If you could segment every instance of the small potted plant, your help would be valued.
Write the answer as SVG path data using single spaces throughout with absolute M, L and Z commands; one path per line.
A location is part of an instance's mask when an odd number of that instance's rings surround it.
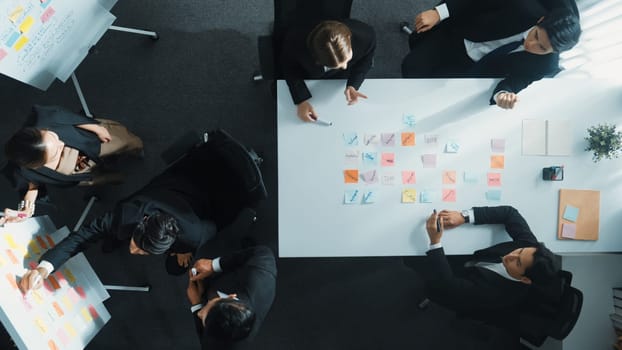
M 584 139 L 589 142 L 585 151 L 593 151 L 592 161 L 597 162 L 603 159 L 609 159 L 618 158 L 622 150 L 622 132 L 616 132 L 616 125 L 602 124 L 601 124 L 588 128 L 588 136 Z

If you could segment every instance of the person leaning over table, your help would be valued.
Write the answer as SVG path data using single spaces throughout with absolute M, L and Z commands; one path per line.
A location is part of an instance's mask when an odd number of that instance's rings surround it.
M 402 63 L 402 75 L 406 78 L 447 78 L 478 77 L 503 78 L 494 89 L 490 102 L 506 109 L 513 108 L 518 100 L 517 94 L 534 81 L 556 74 L 559 70 L 559 54 L 574 47 L 578 41 L 581 32 L 578 9 L 574 0 L 444 0 L 436 7 L 418 14 L 415 18 L 415 32 L 410 34 L 409 41 L 410 51 Z
M 1 222 L 18 222 L 32 216 L 35 210 L 35 202 L 43 185 L 52 185 L 64 187 L 79 185 L 96 185 L 108 182 L 116 182 L 121 180 L 120 174 L 103 172 L 98 166 L 104 158 L 121 154 L 142 155 L 143 143 L 141 139 L 129 131 L 126 127 L 115 121 L 104 119 L 92 119 L 56 106 L 41 106 L 35 105 L 24 127 L 16 132 L 5 144 L 5 153 L 9 161 L 5 170 L 14 185 L 23 197 L 17 208 L 17 212 L 5 208 L 5 217 Z
M 318 115 L 309 101 L 312 96 L 303 79 L 347 79 L 346 86 L 344 91 L 346 102 L 350 105 L 357 103 L 360 98 L 368 98 L 359 89 L 372 65 L 376 44 L 375 33 L 372 27 L 362 22 L 352 19 L 344 19 L 339 21 L 327 20 L 322 21 L 318 20 L 302 22 L 292 26 L 287 32 L 284 37 L 280 59 L 283 75 L 288 85 L 293 101 L 297 106 L 297 114 L 300 119 L 306 122 L 317 121 Z
M 419 272 L 425 277 L 427 298 L 455 311 L 458 315 L 483 321 L 510 329 L 517 329 L 518 313 L 531 286 L 544 286 L 557 275 L 560 269 L 559 259 L 535 237 L 522 215 L 512 206 L 498 206 L 496 207 L 476 207 L 461 212 L 444 210 L 437 214 L 433 213 L 426 222 L 426 228 L 430 241 L 430 248 L 427 252 L 427 268 Z M 464 266 L 452 268 L 445 254 L 441 241 L 445 228 L 455 228 L 464 224 L 472 225 L 493 224 L 503 224 L 512 241 L 501 243 L 475 252 Z
M 187 295 L 194 318 L 196 330 L 200 339 L 202 349 L 227 349 L 252 348 L 249 344 L 257 333 L 275 298 L 277 270 L 274 255 L 268 247 L 262 246 L 256 246 L 211 259 L 203 251 L 196 254 L 200 258 L 195 262 L 196 276 L 190 270 Z

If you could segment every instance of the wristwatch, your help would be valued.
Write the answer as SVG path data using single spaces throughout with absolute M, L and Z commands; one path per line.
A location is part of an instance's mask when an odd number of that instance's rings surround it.
M 466 223 L 470 223 L 470 219 L 469 210 L 463 210 L 462 209 L 461 214 L 464 219 L 465 224 Z

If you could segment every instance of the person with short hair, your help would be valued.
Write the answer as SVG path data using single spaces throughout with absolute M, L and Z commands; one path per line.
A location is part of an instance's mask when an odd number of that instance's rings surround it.
M 206 258 L 207 254 L 203 252 L 197 253 L 201 258 L 195 262 L 194 267 L 196 275 L 189 271 L 189 284 L 187 290 L 187 295 L 190 302 L 197 332 L 203 349 L 216 349 L 229 348 L 248 345 L 257 333 L 273 302 L 275 295 L 277 270 L 274 255 L 268 247 L 262 246 L 256 246 L 228 254 L 212 259 Z
M 517 94 L 533 82 L 555 74 L 559 71 L 559 54 L 575 46 L 581 33 L 578 10 L 574 1 L 558 0 L 518 0 L 502 1 L 446 0 L 433 9 L 422 12 L 415 17 L 414 25 L 415 31 L 410 34 L 409 41 L 410 51 L 402 63 L 402 74 L 404 78 L 450 78 L 479 77 L 502 78 L 495 88 L 489 102 L 505 109 L 512 109 L 518 100 Z
M 359 89 L 372 65 L 376 44 L 375 33 L 372 27 L 362 22 L 352 19 L 343 19 L 338 21 L 332 20 L 313 21 L 294 25 L 285 35 L 282 46 L 282 51 L 279 61 L 282 66 L 282 73 L 287 82 L 293 101 L 297 106 L 297 114 L 300 119 L 307 122 L 314 122 L 318 117 L 309 100 L 312 96 L 303 79 L 347 79 L 346 86 L 344 91 L 346 102 L 350 105 L 357 103 L 359 98 L 368 98 Z
M 459 212 L 445 210 L 431 215 L 426 222 L 426 228 L 430 241 L 430 248 L 427 252 L 427 268 L 421 272 L 425 279 L 428 298 L 455 311 L 460 315 L 485 321 L 502 326 L 508 326 L 508 314 L 516 315 L 531 286 L 544 286 L 556 277 L 560 270 L 560 258 L 556 256 L 542 243 L 538 242 L 522 215 L 512 206 L 498 206 L 496 207 L 477 207 Z M 512 241 L 497 244 L 475 252 L 464 265 L 452 267 L 445 255 L 441 242 L 445 228 L 454 228 L 465 224 L 503 224 Z

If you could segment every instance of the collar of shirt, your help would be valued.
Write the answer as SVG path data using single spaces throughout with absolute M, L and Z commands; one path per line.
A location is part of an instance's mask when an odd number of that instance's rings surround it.
M 483 262 L 479 262 L 474 265 L 476 266 L 488 269 L 498 274 L 503 277 L 512 281 L 521 282 L 520 280 L 510 276 L 502 263 L 493 263 Z
M 535 27 L 532 27 L 527 30 L 521 33 L 508 37 L 500 39 L 482 42 L 475 42 L 465 39 L 464 40 L 465 49 L 467 54 L 472 60 L 476 62 L 480 60 L 484 56 L 497 48 L 514 41 L 518 41 L 522 39 L 526 39 L 528 34 Z M 521 45 L 516 49 L 511 52 L 517 52 L 524 51 L 524 45 Z

